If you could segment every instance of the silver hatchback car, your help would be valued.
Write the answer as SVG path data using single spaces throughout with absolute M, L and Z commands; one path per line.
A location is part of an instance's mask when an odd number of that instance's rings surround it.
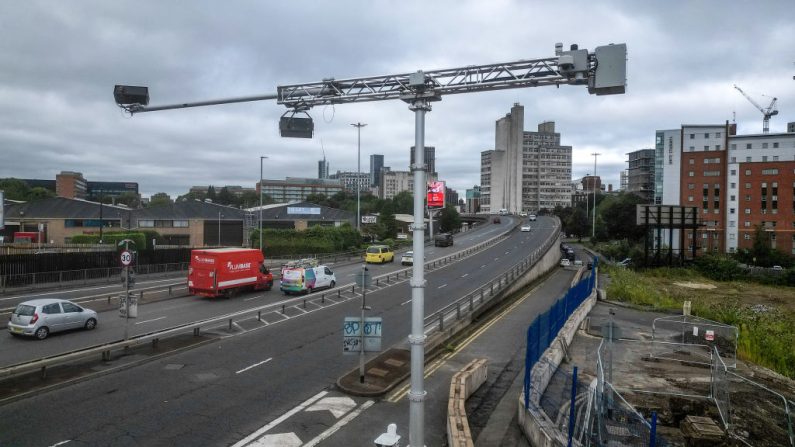
M 83 328 L 90 330 L 96 328 L 98 320 L 96 312 L 82 307 L 69 301 L 61 299 L 38 299 L 20 303 L 13 312 L 8 323 L 8 330 L 13 335 L 32 336 L 40 340 L 44 339 L 51 333 L 72 329 Z

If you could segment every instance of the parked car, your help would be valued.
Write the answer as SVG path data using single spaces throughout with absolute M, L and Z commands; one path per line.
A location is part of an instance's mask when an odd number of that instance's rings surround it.
M 366 263 L 379 263 L 394 262 L 394 253 L 391 248 L 385 245 L 374 245 L 367 248 L 365 258 Z
M 529 232 L 533 229 L 532 228 L 530 225 L 526 224 L 527 225 L 522 225 L 520 229 L 521 232 Z
M 401 257 L 401 264 L 404 265 L 413 265 L 413 251 L 406 251 Z
M 782 266 L 778 265 L 775 265 L 770 268 L 774 271 L 782 271 L 784 270 Z
M 620 267 L 627 267 L 631 265 L 632 263 L 632 259 L 630 258 L 626 258 L 621 261 L 619 261 L 616 265 Z
M 442 233 L 435 236 L 434 241 L 434 245 L 438 247 L 445 246 L 453 246 L 453 235 L 450 233 Z
M 96 328 L 98 322 L 97 313 L 92 310 L 82 307 L 70 301 L 59 299 L 50 298 L 32 300 L 19 303 L 11 315 L 7 326 L 10 333 L 14 335 L 32 336 L 40 340 L 45 339 L 51 333 L 73 329 L 84 328 L 90 330 Z
M 560 265 L 562 267 L 567 267 L 571 265 L 571 263 L 568 258 L 563 258 L 562 260 L 561 258 Z

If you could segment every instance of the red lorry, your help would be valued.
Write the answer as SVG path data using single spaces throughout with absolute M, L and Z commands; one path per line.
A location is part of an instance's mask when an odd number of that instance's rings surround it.
M 264 256 L 258 249 L 225 248 L 218 249 L 202 249 L 192 250 L 190 265 L 188 273 L 188 288 L 190 294 L 211 297 L 225 296 L 230 297 L 242 290 L 271 290 L 273 283 L 273 276 L 264 265 Z

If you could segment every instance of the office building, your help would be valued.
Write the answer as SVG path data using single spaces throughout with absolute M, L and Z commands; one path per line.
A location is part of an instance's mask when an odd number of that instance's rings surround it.
M 379 198 L 384 199 L 390 199 L 399 193 L 405 191 L 409 192 L 413 194 L 413 188 L 414 184 L 413 173 L 409 171 L 395 171 L 382 169 L 381 185 L 379 185 Z M 426 176 L 426 181 L 436 181 L 437 179 L 436 175 Z
M 59 197 L 69 198 L 86 199 L 88 195 L 88 188 L 87 181 L 80 172 L 67 171 L 63 171 L 56 175 L 56 195 Z
M 537 132 L 524 131 L 524 108 L 517 102 L 506 116 L 496 121 L 495 138 L 495 149 L 481 152 L 481 210 L 485 212 L 496 212 L 503 208 L 513 213 L 551 209 L 557 206 L 571 206 L 571 146 L 561 146 L 560 141 L 560 134 L 555 132 L 555 123 L 550 121 L 539 124 Z
M 308 195 L 313 194 L 322 194 L 328 197 L 332 196 L 337 193 L 343 191 L 343 186 L 339 179 L 324 179 L 302 178 L 288 177 L 284 180 L 278 180 L 264 179 L 261 186 L 258 181 L 256 192 L 269 195 L 276 203 L 281 203 L 305 200 Z
M 318 178 L 321 179 L 328 179 L 329 177 L 329 162 L 324 158 L 323 160 L 319 160 L 318 163 Z
M 623 191 L 627 191 L 629 186 L 629 174 L 627 170 L 622 170 L 620 173 L 620 177 L 619 190 Z
M 655 149 L 642 149 L 628 153 L 627 187 L 626 191 L 630 192 L 637 195 L 650 203 L 653 202 L 655 189 Z
M 379 154 L 370 154 L 370 168 L 369 172 L 370 180 L 370 187 L 377 187 L 381 182 L 381 171 L 384 166 L 384 156 Z
M 121 182 L 89 181 L 83 177 L 82 173 L 69 171 L 63 171 L 56 175 L 56 180 L 34 179 L 21 179 L 31 188 L 41 187 L 53 191 L 56 195 L 61 197 L 85 199 L 95 201 L 101 200 L 107 202 L 126 194 L 130 194 L 139 195 L 137 182 Z
M 337 173 L 330 176 L 330 179 L 335 180 L 339 180 L 345 190 L 352 193 L 356 193 L 357 189 L 362 192 L 370 192 L 370 176 L 368 172 L 337 171 Z
M 475 185 L 470 189 L 466 189 L 465 194 L 466 199 L 465 208 L 465 212 L 472 214 L 480 212 L 480 203 L 481 189 L 479 185 Z

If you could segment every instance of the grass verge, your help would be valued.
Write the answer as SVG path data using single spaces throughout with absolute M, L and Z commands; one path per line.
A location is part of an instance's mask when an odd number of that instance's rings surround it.
M 739 330 L 738 358 L 764 366 L 795 380 L 795 288 L 769 286 L 743 282 L 716 282 L 701 276 L 692 270 L 663 268 L 639 272 L 609 266 L 606 271 L 610 277 L 607 294 L 610 299 L 627 302 L 652 309 L 681 310 L 683 302 L 689 299 L 692 303 L 692 313 L 697 316 L 737 326 Z

